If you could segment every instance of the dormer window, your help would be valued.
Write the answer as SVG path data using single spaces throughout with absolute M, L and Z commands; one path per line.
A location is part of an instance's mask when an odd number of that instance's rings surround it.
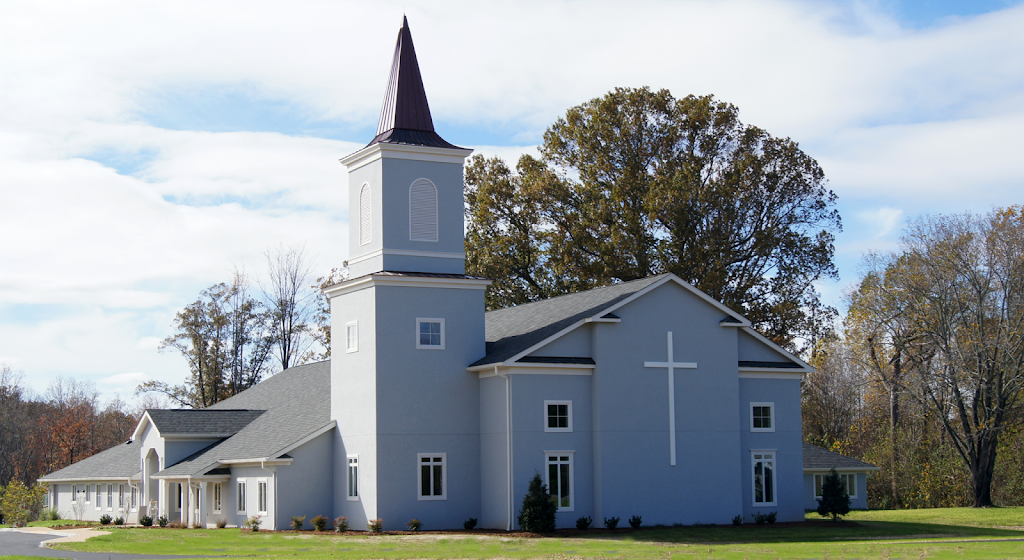
M 410 206 L 410 240 L 436 242 L 438 238 L 437 190 L 433 183 L 426 179 L 421 178 L 412 183 L 409 196 Z

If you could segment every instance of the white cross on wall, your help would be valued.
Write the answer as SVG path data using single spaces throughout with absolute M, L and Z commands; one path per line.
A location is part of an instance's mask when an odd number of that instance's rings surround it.
M 674 362 L 673 353 L 673 333 L 669 330 L 667 334 L 668 357 L 667 362 L 644 362 L 644 367 L 651 368 L 667 368 L 668 372 L 669 423 L 670 453 L 670 466 L 676 466 L 676 447 L 675 424 L 674 373 L 675 369 L 696 369 L 698 365 L 694 362 Z

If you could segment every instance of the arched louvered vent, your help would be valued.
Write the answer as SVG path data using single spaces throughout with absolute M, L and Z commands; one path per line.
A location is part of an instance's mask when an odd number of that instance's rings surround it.
M 359 219 L 360 223 L 359 236 L 360 245 L 364 245 L 369 244 L 372 240 L 372 199 L 370 186 L 364 183 L 361 188 L 359 195 Z
M 410 239 L 416 241 L 438 241 L 437 191 L 433 183 L 425 179 L 418 179 L 410 186 Z

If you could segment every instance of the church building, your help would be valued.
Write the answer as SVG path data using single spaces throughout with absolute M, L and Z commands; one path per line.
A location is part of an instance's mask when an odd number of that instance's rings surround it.
M 264 529 L 285 529 L 292 515 L 345 517 L 356 530 L 378 517 L 387 531 L 401 529 L 414 517 L 427 529 L 460 529 L 472 517 L 484 528 L 513 529 L 530 478 L 540 473 L 558 507 L 557 527 L 574 527 L 576 518 L 642 517 L 644 524 L 730 523 L 732 517 L 775 512 L 780 521 L 802 521 L 816 481 L 832 454 L 816 455 L 815 469 L 805 472 L 801 427 L 801 377 L 811 367 L 755 331 L 747 319 L 670 273 L 486 313 L 484 296 L 490 280 L 465 274 L 463 164 L 471 150 L 452 145 L 435 133 L 407 21 L 399 33 L 377 135 L 366 147 L 340 160 L 348 171 L 350 278 L 325 290 L 331 301 L 332 360 L 290 368 L 233 397 L 204 410 L 147 410 L 130 441 L 41 478 L 50 485 L 50 505 L 65 513 L 82 510 L 86 519 L 121 515 L 131 524 L 146 514 L 200 526 L 238 526 L 257 515 Z M 853 484 L 864 490 L 868 464 L 843 463 Z

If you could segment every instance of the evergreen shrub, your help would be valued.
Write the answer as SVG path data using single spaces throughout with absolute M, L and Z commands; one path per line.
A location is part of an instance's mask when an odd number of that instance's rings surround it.
M 556 526 L 556 518 L 557 506 L 548 492 L 547 486 L 543 484 L 539 473 L 535 473 L 529 484 L 527 493 L 524 497 L 518 520 L 519 525 L 522 530 L 532 532 L 549 532 L 554 530 Z

